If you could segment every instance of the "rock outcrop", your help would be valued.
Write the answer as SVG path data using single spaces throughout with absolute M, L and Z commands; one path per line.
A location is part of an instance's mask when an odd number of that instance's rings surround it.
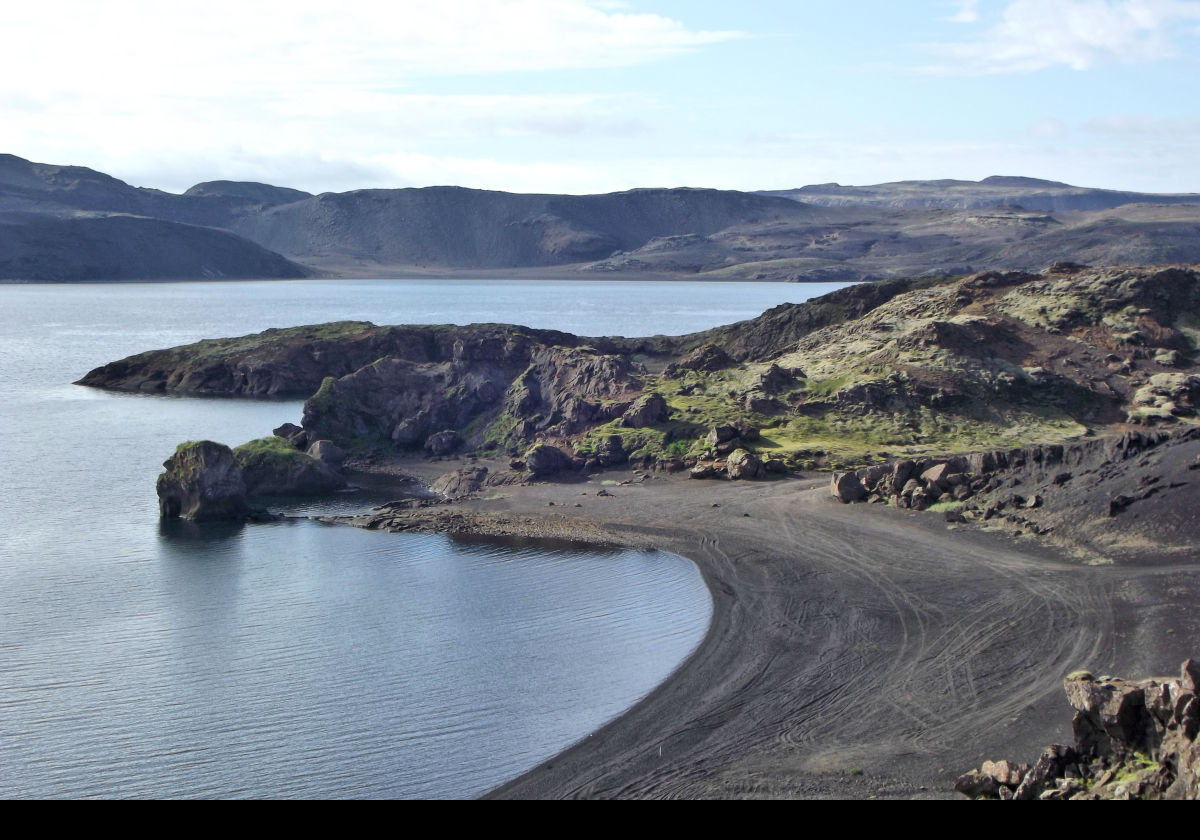
M 981 769 L 964 774 L 956 781 L 956 790 L 970 797 L 1025 800 L 1084 799 L 1200 799 L 1200 661 L 1186 660 L 1178 678 L 1154 678 L 1136 681 L 1094 676 L 1086 671 L 1070 674 L 1063 683 L 1067 698 L 1075 713 L 1073 721 L 1074 746 L 1050 746 L 1033 765 L 986 761 Z
M 173 455 L 163 464 L 165 471 L 158 477 L 157 486 L 161 518 L 181 518 L 195 521 L 240 520 L 251 518 L 254 514 L 247 501 L 247 490 L 242 469 L 229 446 L 209 441 L 197 441 L 180 444 Z
M 1194 511 L 1200 508 L 1200 489 L 1193 477 L 1200 466 L 1200 427 L 1170 430 L 1134 428 L 1113 437 L 1098 437 L 1070 444 L 1044 444 L 1008 450 L 992 450 L 945 458 L 902 459 L 834 476 L 830 491 L 842 502 L 886 502 L 900 509 L 924 510 L 936 505 L 949 522 L 982 524 L 1042 535 L 1090 562 L 1111 562 L 1117 559 L 1183 561 L 1193 556 L 1197 523 Z
M 430 488 L 433 492 L 451 500 L 461 498 L 476 492 L 483 486 L 489 471 L 487 467 L 481 466 L 474 466 L 459 469 L 442 475 L 437 478 L 431 483 Z
M 347 482 L 334 465 L 345 454 L 328 441 L 319 441 L 312 446 L 317 455 L 300 451 L 279 437 L 254 440 L 235 448 L 232 454 L 242 469 L 247 493 L 251 495 L 315 495 L 343 489 Z
M 533 477 L 540 478 L 554 476 L 577 469 L 576 461 L 563 450 L 548 444 L 537 444 L 527 451 L 524 458 L 525 467 Z

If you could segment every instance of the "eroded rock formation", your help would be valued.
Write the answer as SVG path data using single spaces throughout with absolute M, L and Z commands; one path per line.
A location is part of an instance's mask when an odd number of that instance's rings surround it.
M 181 443 L 173 455 L 164 463 L 165 472 L 160 475 L 157 482 L 161 518 L 181 518 L 196 521 L 239 520 L 248 518 L 254 513 L 247 502 L 247 491 L 242 469 L 230 447 L 210 441 Z
M 1063 683 L 1067 698 L 1075 713 L 1073 720 L 1074 746 L 1051 745 L 1033 765 L 991 761 L 957 779 L 956 790 L 970 797 L 1025 800 L 1084 799 L 1200 799 L 1200 662 L 1190 659 L 1183 663 L 1179 678 L 1154 678 L 1136 681 L 1094 676 L 1086 671 L 1070 674 Z

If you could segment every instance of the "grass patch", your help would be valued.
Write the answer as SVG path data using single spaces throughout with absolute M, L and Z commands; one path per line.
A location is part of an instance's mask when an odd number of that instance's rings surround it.
M 286 468 L 288 464 L 299 458 L 311 458 L 306 454 L 299 451 L 283 438 L 273 436 L 253 440 L 234 448 L 233 453 L 239 464 L 246 470 L 271 469 Z

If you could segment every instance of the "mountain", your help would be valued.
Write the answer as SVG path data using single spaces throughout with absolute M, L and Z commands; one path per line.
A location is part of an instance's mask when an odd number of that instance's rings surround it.
M 765 194 L 705 189 L 640 189 L 601 195 L 520 194 L 452 187 L 362 190 L 317 195 L 262 183 L 222 181 L 200 183 L 180 195 L 133 186 L 88 168 L 35 163 L 10 155 L 0 155 L 0 251 L 9 255 L 4 272 L 20 279 L 69 279 L 226 276 L 271 277 L 316 271 L 336 276 L 394 276 L 401 272 L 559 269 L 585 276 L 628 274 L 737 280 L 856 281 L 922 275 L 958 275 L 986 269 L 1038 270 L 1062 260 L 1102 265 L 1200 262 L 1200 196 L 1147 194 L 1081 188 L 1032 178 L 994 177 L 979 181 L 913 181 L 862 187 L 820 185 Z M 61 252 L 73 246 L 69 233 L 87 231 L 88 256 Z M 138 248 L 124 247 L 108 234 L 138 229 Z M 147 221 L 97 224 L 97 218 L 118 215 Z M 194 257 L 184 264 L 175 261 L 184 240 Z M 223 255 L 216 262 L 201 257 L 210 245 Z M 160 245 L 148 232 L 172 232 Z M 195 227 L 223 232 L 203 237 Z M 110 267 L 98 274 L 90 268 L 98 262 Z M 275 254 L 269 261 L 250 244 Z M 72 226 L 48 222 L 87 219 Z M 229 234 L 245 241 L 235 248 Z
M 1200 194 L 1154 194 L 1079 187 L 1059 182 L 1026 177 L 992 176 L 977 182 L 951 179 L 904 181 L 865 186 L 845 186 L 835 183 L 811 185 L 789 190 L 765 191 L 760 194 L 785 197 L 806 203 L 824 206 L 871 206 L 898 209 L 933 208 L 965 210 L 1011 205 L 1034 211 L 1052 212 L 1101 210 L 1129 204 L 1147 203 L 1156 204 L 1200 203 Z
M 136 216 L 112 215 L 60 217 L 31 214 L 0 214 L 0 279 L 49 282 L 80 282 L 145 280 L 234 279 L 280 279 L 312 276 L 310 270 L 227 231 Z
M 432 187 L 419 189 L 364 190 L 321 196 L 280 206 L 232 222 L 231 229 L 270 248 L 302 260 L 320 263 L 368 259 L 382 264 L 455 268 L 508 268 L 565 265 L 596 261 L 621 250 L 638 248 L 657 237 L 708 235 L 734 228 L 767 224 L 795 225 L 812 214 L 807 207 L 782 199 L 736 192 L 698 189 L 643 190 L 588 196 L 516 194 L 451 187 Z

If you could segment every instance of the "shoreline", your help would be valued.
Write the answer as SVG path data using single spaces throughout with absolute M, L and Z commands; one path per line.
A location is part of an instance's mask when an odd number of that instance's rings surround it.
M 397 514 L 418 529 L 493 533 L 500 536 L 570 538 L 649 546 L 681 555 L 696 564 L 714 602 L 710 626 L 696 650 L 647 696 L 610 723 L 540 765 L 484 795 L 488 798 L 954 798 L 953 779 L 986 758 L 1032 759 L 1046 743 L 1070 740 L 1070 708 L 1062 701 L 1061 677 L 1077 668 L 1123 673 L 1168 671 L 1196 645 L 1189 632 L 1161 636 L 1170 642 L 1152 647 L 1145 639 L 1152 626 L 1187 627 L 1190 597 L 1177 591 L 1180 576 L 1195 579 L 1194 567 L 1088 567 L 1041 543 L 974 529 L 951 529 L 937 515 L 869 506 L 844 506 L 828 495 L 827 477 L 756 482 L 700 482 L 659 474 L 630 485 L 633 474 L 606 472 L 588 481 L 488 488 L 482 497 Z M 1117 593 L 1132 577 L 1139 582 L 1137 598 Z M 445 471 L 444 464 L 411 463 L 418 472 Z M 1156 606 L 1154 623 L 1142 619 L 1141 609 Z M 450 518 L 431 527 L 429 513 Z

